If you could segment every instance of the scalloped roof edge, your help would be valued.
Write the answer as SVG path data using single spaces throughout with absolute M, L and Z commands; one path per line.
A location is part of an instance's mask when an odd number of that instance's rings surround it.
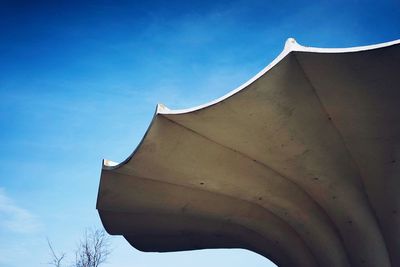
M 300 52 L 323 53 L 348 53 L 365 51 L 388 47 L 395 45 L 400 44 L 400 39 L 371 45 L 342 48 L 323 48 L 303 46 L 298 43 L 294 38 L 288 38 L 285 43 L 283 51 L 269 64 L 263 69 L 249 80 L 235 89 L 216 99 L 194 107 L 183 109 L 178 109 L 174 110 L 169 108 L 163 104 L 159 103 L 156 105 L 156 109 L 151 122 L 146 131 L 142 139 L 132 153 L 123 161 L 119 163 L 109 160 L 103 158 L 102 165 L 102 169 L 109 170 L 117 169 L 129 161 L 140 147 L 151 127 L 157 115 L 174 115 L 190 113 L 206 108 L 219 103 L 232 96 L 244 89 L 270 70 L 291 52 Z

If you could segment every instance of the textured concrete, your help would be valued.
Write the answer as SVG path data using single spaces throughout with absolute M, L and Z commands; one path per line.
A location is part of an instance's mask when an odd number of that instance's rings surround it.
M 222 98 L 193 109 L 173 111 L 159 105 L 150 127 L 139 146 L 128 159 L 118 165 L 105 161 L 102 171 L 97 206 L 103 225 L 110 234 L 122 235 L 136 248 L 143 251 L 175 251 L 208 248 L 245 248 L 263 255 L 281 266 L 400 266 L 400 41 L 371 46 L 343 49 L 325 49 L 304 47 L 289 38 L 282 53 L 268 66 L 250 81 Z

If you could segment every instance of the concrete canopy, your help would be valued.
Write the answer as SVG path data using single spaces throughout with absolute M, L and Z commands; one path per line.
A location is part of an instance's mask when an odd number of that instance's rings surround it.
M 400 41 L 362 47 L 339 49 L 327 49 L 304 47 L 289 38 L 283 51 L 274 61 L 251 80 L 222 98 L 196 108 L 172 111 L 159 104 L 152 122 L 139 146 L 125 161 L 119 164 L 104 160 L 97 203 L 97 208 L 104 226 L 110 234 L 124 236 L 132 246 L 143 251 L 176 251 L 209 248 L 245 248 L 265 256 L 280 266 L 400 266 Z

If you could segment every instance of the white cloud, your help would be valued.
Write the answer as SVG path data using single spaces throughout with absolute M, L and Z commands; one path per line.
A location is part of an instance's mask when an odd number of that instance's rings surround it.
M 33 233 L 37 232 L 40 228 L 40 224 L 36 216 L 27 210 L 15 204 L 13 200 L 7 196 L 4 188 L 0 188 L 0 228 L 8 230 L 12 232 L 25 234 L 26 233 Z

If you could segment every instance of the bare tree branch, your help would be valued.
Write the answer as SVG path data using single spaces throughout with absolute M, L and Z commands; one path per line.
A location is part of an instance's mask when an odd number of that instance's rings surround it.
M 51 260 L 48 264 L 52 265 L 56 267 L 60 267 L 62 266 L 61 264 L 66 254 L 63 252 L 61 252 L 58 256 L 57 254 L 54 250 L 52 245 L 51 244 L 50 240 L 47 238 L 46 238 L 48 245 L 50 249 L 51 255 Z
M 104 263 L 107 259 L 111 252 L 110 245 L 110 240 L 108 234 L 102 229 L 92 230 L 94 229 L 86 229 L 83 238 L 79 242 L 77 248 L 75 252 L 75 260 L 71 266 L 74 267 L 97 267 Z M 47 237 L 47 242 L 50 250 L 51 260 L 48 264 L 57 267 L 61 267 L 66 254 L 64 253 L 57 254 L 54 249 L 49 239 Z
M 100 229 L 96 230 L 91 229 L 85 231 L 85 235 L 83 240 L 81 240 L 76 251 L 75 258 L 75 267 L 98 267 L 100 264 L 104 263 L 111 252 L 110 247 L 110 243 L 109 238 L 105 231 Z

